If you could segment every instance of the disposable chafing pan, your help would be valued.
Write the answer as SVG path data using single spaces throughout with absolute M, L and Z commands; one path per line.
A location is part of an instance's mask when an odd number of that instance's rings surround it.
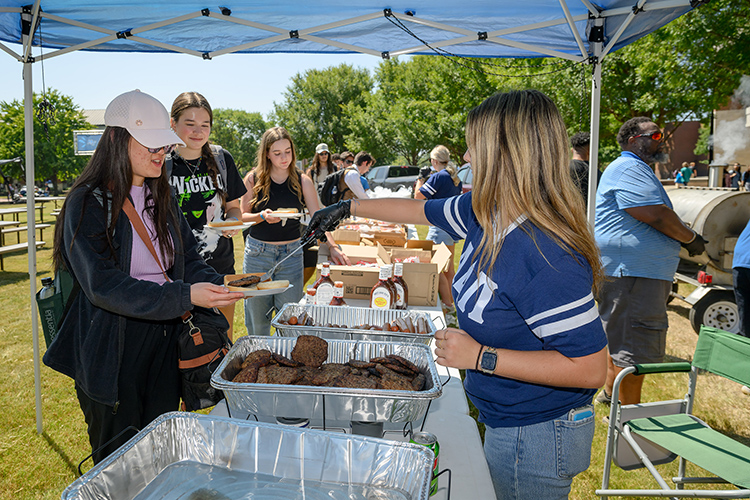
M 211 385 L 223 391 L 231 412 L 267 417 L 308 418 L 321 418 L 327 421 L 406 422 L 418 420 L 425 412 L 430 401 L 442 395 L 442 388 L 430 348 L 424 344 L 344 340 L 328 340 L 328 363 L 346 363 L 351 359 L 365 360 L 389 354 L 397 354 L 414 363 L 426 377 L 425 389 L 421 391 L 408 391 L 248 383 L 230 382 L 240 370 L 242 361 L 253 351 L 264 349 L 289 357 L 298 338 L 245 336 L 238 340 L 212 375 Z
M 286 303 L 270 323 L 282 337 L 296 337 L 302 335 L 313 335 L 328 339 L 377 341 L 408 343 L 414 342 L 428 344 L 434 336 L 437 329 L 429 314 L 415 311 L 390 309 L 386 310 L 380 310 L 363 307 L 303 305 L 295 303 Z M 380 326 L 387 322 L 391 322 L 398 318 L 408 318 L 414 323 L 419 318 L 425 318 L 427 326 L 427 334 L 414 333 L 388 332 L 373 330 L 356 329 L 355 327 L 367 324 Z M 304 310 L 314 321 L 316 325 L 345 325 L 345 328 L 334 328 L 322 326 L 289 325 L 281 323 L 287 321 L 293 316 L 298 317 Z
M 385 499 L 394 494 L 400 498 L 428 500 L 433 453 L 424 446 L 347 434 L 244 421 L 184 412 L 175 412 L 162 415 L 106 459 L 71 484 L 62 494 L 62 500 L 78 500 L 167 498 L 214 499 L 237 498 L 231 491 L 232 485 L 205 471 L 210 467 L 213 472 L 238 474 L 247 473 L 282 479 L 299 495 L 308 485 L 319 482 L 358 489 L 366 488 L 368 498 Z M 144 495 L 165 482 L 165 478 L 176 465 L 188 473 L 184 481 L 150 496 Z M 253 491 L 253 485 L 242 494 L 254 493 L 265 498 L 299 498 L 292 495 L 274 495 L 274 490 Z

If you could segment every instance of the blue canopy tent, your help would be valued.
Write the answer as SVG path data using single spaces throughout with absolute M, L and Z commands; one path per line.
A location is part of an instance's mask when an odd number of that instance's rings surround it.
M 362 53 L 384 58 L 417 54 L 433 55 L 440 51 L 463 57 L 555 57 L 592 65 L 590 170 L 593 178 L 597 169 L 601 62 L 610 53 L 659 28 L 708 0 L 531 0 L 524 1 L 468 0 L 461 2 L 446 0 L 318 0 L 310 3 L 291 0 L 229 0 L 225 5 L 211 6 L 196 0 L 169 1 L 147 0 L 110 1 L 104 0 L 35 0 L 34 5 L 26 5 L 29 0 L 0 0 L 0 49 L 24 65 L 26 184 L 34 184 L 34 160 L 31 64 L 79 50 L 114 52 L 174 52 L 209 59 L 232 53 Z M 34 216 L 28 218 L 30 292 L 36 390 L 37 432 L 42 431 L 38 329 L 35 296 L 36 261 Z M 34 214 L 34 198 L 28 197 L 27 213 Z M 45 54 L 33 56 L 32 47 L 43 46 Z M 589 200 L 594 200 L 596 185 L 590 182 Z M 591 201 L 587 211 L 592 224 L 594 208 Z

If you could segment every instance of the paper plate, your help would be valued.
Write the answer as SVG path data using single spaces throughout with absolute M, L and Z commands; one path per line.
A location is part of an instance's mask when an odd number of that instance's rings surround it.
M 237 225 L 227 226 L 218 226 L 216 227 L 208 225 L 204 226 L 205 228 L 216 231 L 221 232 L 229 230 L 243 230 L 253 225 L 253 222 L 246 222 L 244 223 L 238 223 Z
M 228 286 L 227 283 L 231 281 L 249 276 L 260 276 L 265 273 L 248 273 L 246 274 L 225 275 L 224 282 L 225 286 L 232 292 L 242 292 L 246 298 L 271 295 L 279 294 L 287 290 L 293 286 L 292 284 L 284 288 L 277 288 L 262 290 L 255 288 L 251 288 Z
M 272 212 L 270 215 L 281 219 L 285 219 L 298 218 L 303 216 L 304 214 L 301 212 L 294 213 L 276 212 Z

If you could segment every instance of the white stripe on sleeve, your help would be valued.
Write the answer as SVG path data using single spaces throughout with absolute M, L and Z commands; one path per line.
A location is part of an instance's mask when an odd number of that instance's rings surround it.
M 588 294 L 588 295 L 576 301 L 568 303 L 558 307 L 545 311 L 527 319 L 526 322 L 529 326 L 543 319 L 581 306 L 590 301 L 594 300 L 592 292 Z
M 448 199 L 443 205 L 443 213 L 447 221 L 455 233 L 462 238 L 466 238 L 467 233 L 465 225 L 458 215 L 457 207 L 460 196 L 456 196 Z
M 569 331 L 588 324 L 595 320 L 599 319 L 599 314 L 595 303 L 589 310 L 575 316 L 562 320 L 544 325 L 541 326 L 532 330 L 535 335 L 539 338 L 543 338 Z

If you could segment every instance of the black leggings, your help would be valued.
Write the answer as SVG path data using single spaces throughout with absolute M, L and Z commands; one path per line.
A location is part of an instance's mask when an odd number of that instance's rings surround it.
M 106 405 L 93 400 L 76 385 L 77 396 L 87 424 L 90 444 L 94 452 L 93 459 L 95 464 L 101 461 L 135 435 L 135 431 L 128 431 L 108 445 L 102 448 L 103 444 L 131 425 L 141 430 L 153 420 L 164 413 L 177 410 L 179 406 L 181 380 L 177 366 L 177 337 L 183 325 L 178 319 L 172 322 L 151 322 L 128 318 L 125 333 L 125 343 L 118 380 L 118 400 L 115 406 Z

